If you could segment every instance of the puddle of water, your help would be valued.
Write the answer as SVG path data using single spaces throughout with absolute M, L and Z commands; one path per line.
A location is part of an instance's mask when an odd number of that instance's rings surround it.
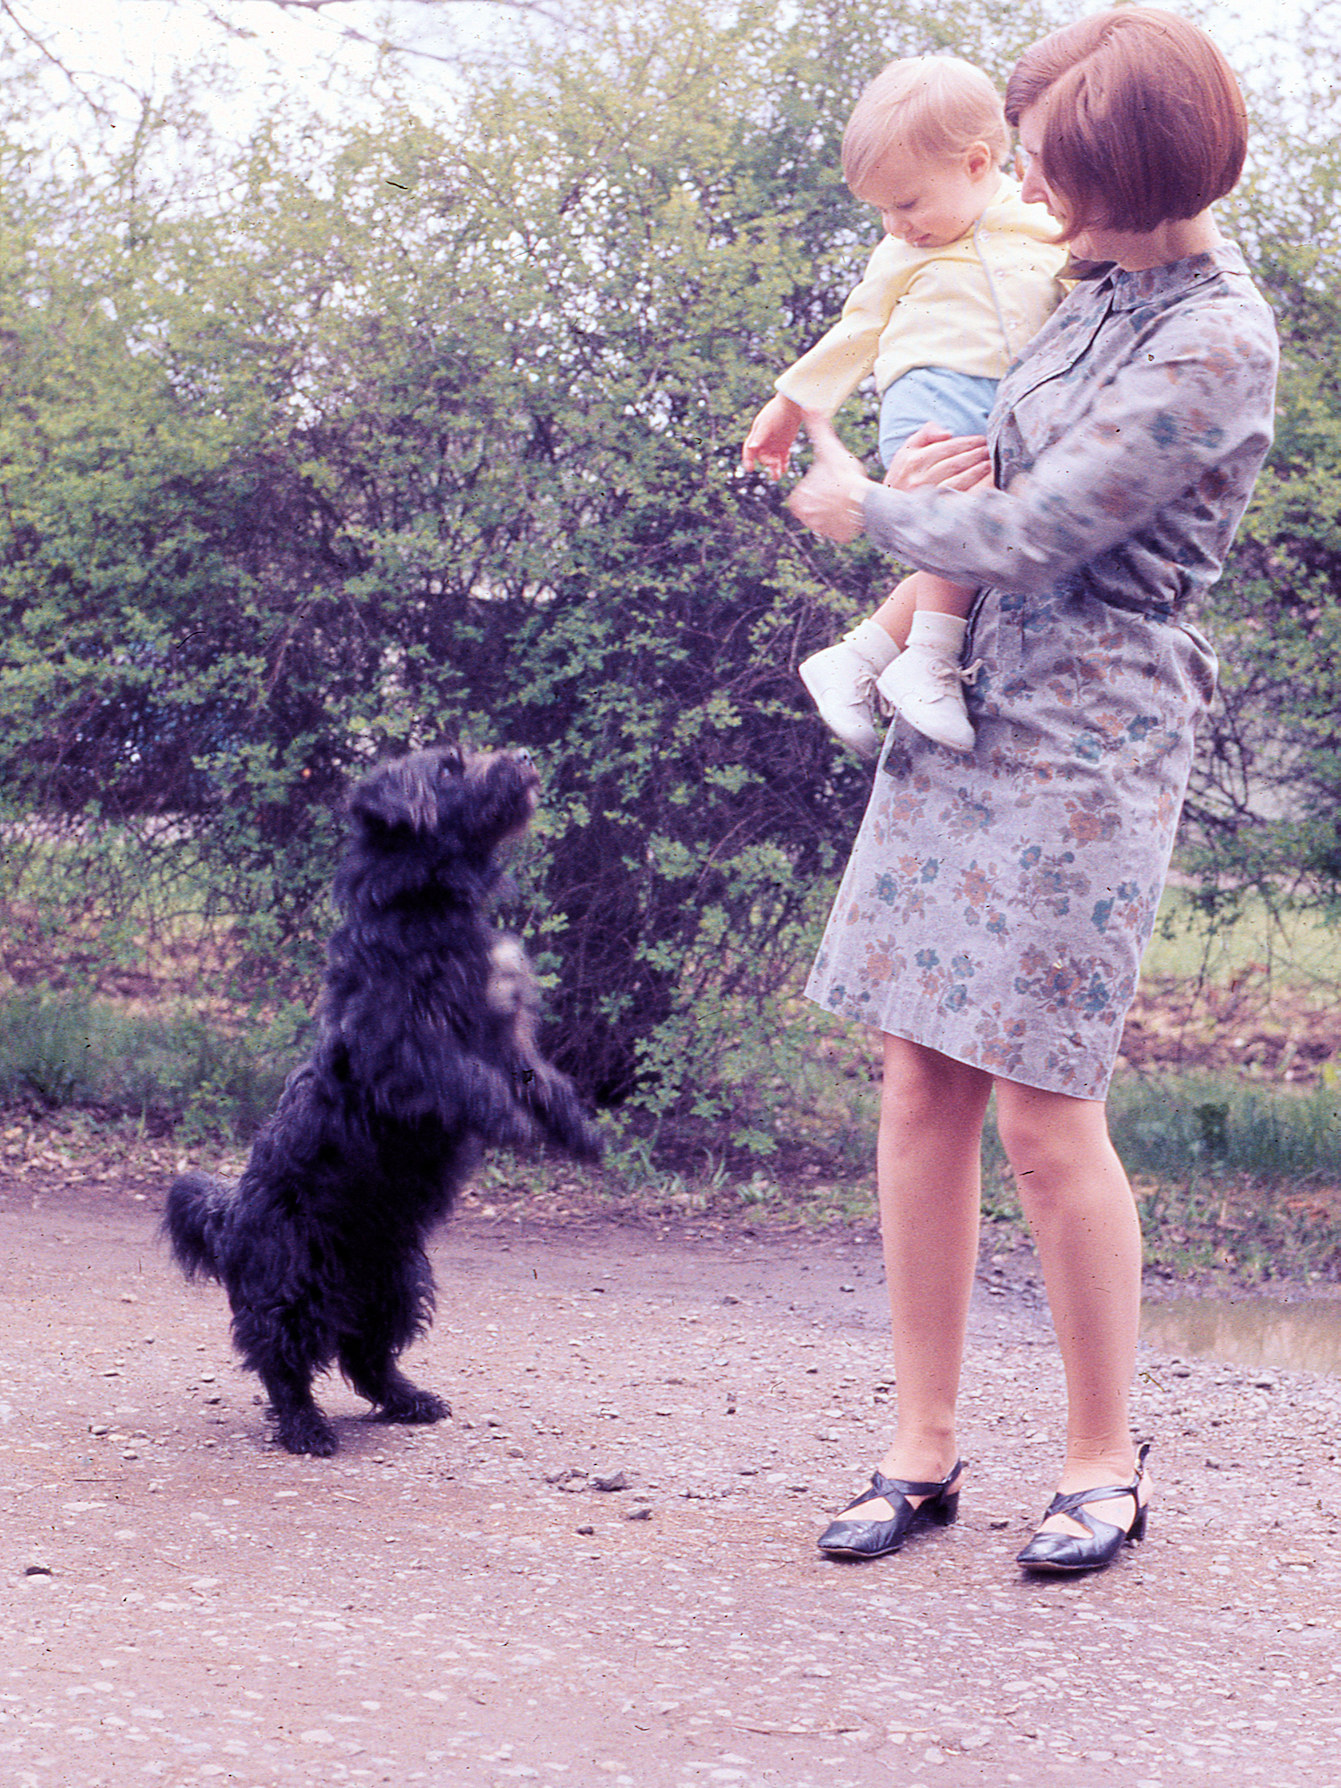
M 1204 1355 L 1245 1367 L 1303 1370 L 1341 1375 L 1341 1300 L 1286 1303 L 1262 1297 L 1223 1302 L 1211 1299 L 1180 1298 L 1142 1306 L 1141 1337 L 1159 1350 L 1175 1356 Z

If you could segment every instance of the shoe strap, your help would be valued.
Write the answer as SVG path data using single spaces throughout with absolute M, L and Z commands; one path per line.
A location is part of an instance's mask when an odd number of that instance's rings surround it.
M 1136 1471 L 1130 1483 L 1099 1487 L 1055 1495 L 1044 1516 L 1044 1520 L 1056 1514 L 1073 1514 L 1088 1504 L 1130 1495 L 1139 1514 L 1141 1505 L 1138 1493 L 1150 1444 L 1146 1442 L 1139 1451 Z
M 871 1479 L 872 1493 L 888 1498 L 892 1493 L 903 1497 L 916 1496 L 927 1498 L 945 1494 L 949 1486 L 963 1470 L 963 1461 L 958 1459 L 944 1480 L 929 1482 L 889 1478 L 879 1471 L 874 1472 Z

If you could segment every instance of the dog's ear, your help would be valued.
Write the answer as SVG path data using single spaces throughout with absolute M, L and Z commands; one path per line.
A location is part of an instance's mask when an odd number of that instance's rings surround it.
M 438 819 L 440 785 L 445 781 L 460 781 L 464 769 L 461 753 L 454 747 L 416 753 L 379 767 L 354 788 L 349 802 L 352 816 L 365 824 L 388 829 L 407 828 L 415 832 L 432 831 Z

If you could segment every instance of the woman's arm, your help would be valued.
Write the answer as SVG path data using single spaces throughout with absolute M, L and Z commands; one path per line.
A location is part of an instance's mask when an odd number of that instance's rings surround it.
M 809 527 L 843 544 L 853 540 L 863 531 L 865 494 L 881 488 L 868 480 L 860 462 L 845 449 L 826 417 L 807 411 L 804 422 L 814 453 L 812 468 L 788 498 L 787 507 Z M 983 436 L 953 437 L 941 426 L 929 422 L 914 433 L 892 459 L 883 485 L 891 490 L 910 491 L 933 485 L 960 492 L 977 488 L 991 479 L 990 459 Z
M 827 443 L 821 471 L 831 520 L 851 531 L 856 513 L 871 539 L 913 564 L 963 583 L 993 584 L 1024 593 L 1044 590 L 1142 528 L 1160 510 L 1197 486 L 1210 508 L 1223 504 L 1231 463 L 1241 456 L 1256 469 L 1269 442 L 1274 353 L 1263 329 L 1230 330 L 1203 313 L 1174 330 L 1153 334 L 1101 390 L 1083 420 L 1037 460 L 1017 490 L 981 489 L 950 497 L 943 488 L 899 493 L 863 481 L 860 491 Z M 793 510 L 814 527 L 800 486 Z

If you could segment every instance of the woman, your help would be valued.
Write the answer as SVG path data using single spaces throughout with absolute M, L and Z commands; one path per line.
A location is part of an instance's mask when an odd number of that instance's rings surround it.
M 995 489 L 983 485 L 975 442 L 910 443 L 888 489 L 869 482 L 821 419 L 811 421 L 816 465 L 791 498 L 800 519 L 838 541 L 866 534 L 913 565 L 980 588 L 967 657 L 981 662 L 969 702 L 979 741 L 971 757 L 948 753 L 896 721 L 807 992 L 822 1005 L 885 1033 L 878 1178 L 898 1389 L 898 1431 L 871 1485 L 819 1539 L 826 1554 L 867 1558 L 895 1550 L 916 1526 L 954 1519 L 961 1478 L 954 1410 L 977 1247 L 980 1135 L 989 1096 L 1040 1256 L 1068 1383 L 1067 1449 L 1056 1496 L 1019 1562 L 1034 1570 L 1097 1569 L 1144 1532 L 1151 1480 L 1129 1436 L 1128 1401 L 1139 1324 L 1140 1236 L 1132 1192 L 1108 1137 L 1103 1100 L 1158 903 L 1188 773 L 1194 723 L 1214 692 L 1215 657 L 1183 615 L 1218 575 L 1270 441 L 1277 345 L 1270 314 L 1207 209 L 1238 181 L 1247 136 L 1241 95 L 1220 54 L 1196 26 L 1159 10 L 1123 7 L 1053 33 L 1024 55 L 1007 86 L 1007 116 L 1018 131 L 1025 199 L 1047 203 L 1085 276 L 1001 383 L 990 434 Z

